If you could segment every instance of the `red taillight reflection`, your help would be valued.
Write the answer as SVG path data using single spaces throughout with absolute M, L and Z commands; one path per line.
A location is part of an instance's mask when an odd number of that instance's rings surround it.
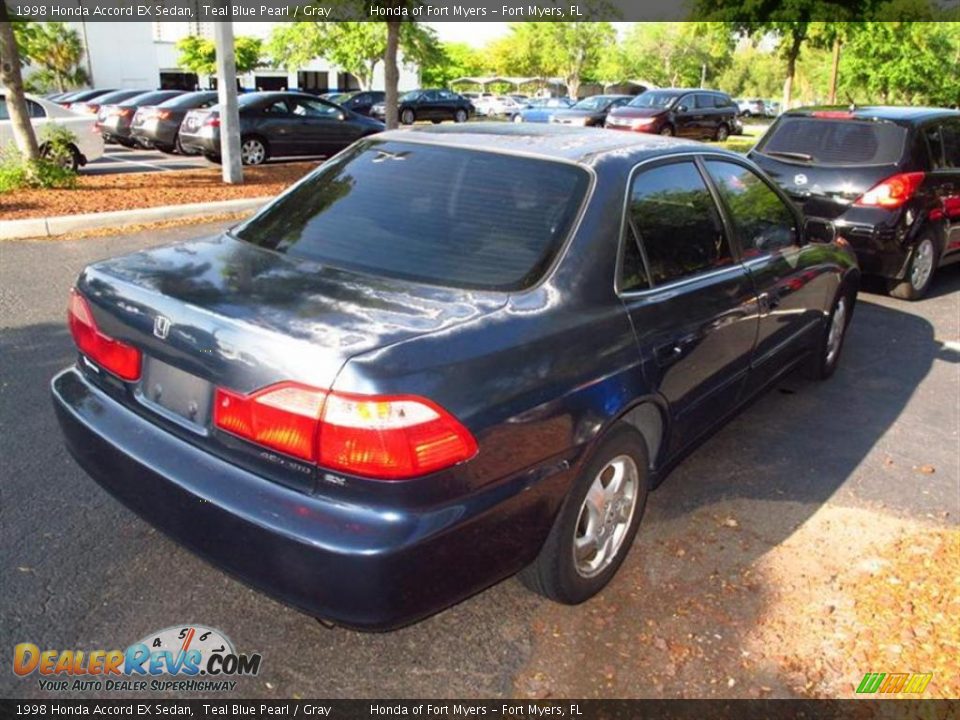
M 914 172 L 896 174 L 880 182 L 861 196 L 854 204 L 863 207 L 880 207 L 890 209 L 898 208 L 911 199 L 924 181 L 925 176 L 924 172 Z
M 855 117 L 853 113 L 848 111 L 814 111 L 810 115 L 815 118 L 830 119 L 852 119 Z
M 97 326 L 90 307 L 85 298 L 73 288 L 70 295 L 68 310 L 68 325 L 76 345 L 81 352 L 109 372 L 127 381 L 134 381 L 139 379 L 141 372 L 141 354 L 136 348 L 114 339 L 101 332 Z
M 281 383 L 247 395 L 220 388 L 216 390 L 214 421 L 217 427 L 252 442 L 325 467 L 375 479 L 396 480 L 421 476 L 469 459 L 477 453 L 477 444 L 470 432 L 445 410 L 425 398 L 409 396 L 371 396 L 331 393 L 293 383 Z

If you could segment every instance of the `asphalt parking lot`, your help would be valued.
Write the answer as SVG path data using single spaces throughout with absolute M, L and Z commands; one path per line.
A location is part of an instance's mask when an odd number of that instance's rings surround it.
M 241 651 L 263 653 L 261 676 L 243 681 L 236 695 L 248 697 L 582 697 L 594 694 L 623 697 L 732 696 L 794 696 L 794 685 L 757 653 L 767 640 L 757 633 L 785 593 L 768 567 L 770 559 L 790 554 L 813 564 L 789 580 L 814 598 L 833 592 L 807 577 L 820 563 L 846 563 L 879 524 L 956 529 L 959 515 L 960 265 L 942 271 L 928 299 L 912 304 L 862 292 L 838 374 L 828 383 L 811 383 L 792 375 L 750 407 L 684 462 L 652 496 L 636 545 L 617 578 L 600 596 L 577 608 L 558 607 L 528 592 L 511 579 L 431 619 L 394 633 L 365 634 L 324 626 L 249 589 L 175 545 L 110 498 L 77 467 L 62 446 L 47 391 L 51 376 L 74 360 L 74 352 L 64 319 L 67 293 L 80 269 L 93 260 L 220 229 L 210 224 L 81 241 L 0 242 L 0 459 L 0 524 L 4 591 L 0 596 L 0 647 L 7 653 L 19 641 L 54 649 L 120 649 L 157 629 L 198 622 L 224 631 Z M 0 672 L 0 696 L 49 698 L 34 678 L 23 679 Z M 742 595 L 721 589 L 744 567 L 753 574 Z M 676 636 L 695 648 L 690 658 L 670 660 Z M 817 651 L 797 649 L 812 666 Z
M 129 148 L 109 143 L 105 148 L 104 155 L 82 168 L 81 173 L 88 175 L 117 174 L 153 172 L 172 172 L 180 170 L 191 170 L 221 167 L 201 156 L 190 156 L 165 154 L 156 150 L 136 148 Z M 268 163 L 285 162 L 297 162 L 313 160 L 321 156 L 304 156 L 306 157 L 268 159 Z

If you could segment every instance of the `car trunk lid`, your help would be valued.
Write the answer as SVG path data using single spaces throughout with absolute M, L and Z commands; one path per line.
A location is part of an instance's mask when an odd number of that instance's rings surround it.
M 99 329 L 110 337 L 139 349 L 143 357 L 141 379 L 122 388 L 117 398 L 194 442 L 221 453 L 265 464 L 281 480 L 310 490 L 314 474 L 302 465 L 214 432 L 211 403 L 217 386 L 245 394 L 281 382 L 295 382 L 328 391 L 346 360 L 355 355 L 421 335 L 440 331 L 503 307 L 507 295 L 435 287 L 353 273 L 271 251 L 227 236 L 149 250 L 95 264 L 82 272 L 77 288 L 88 301 Z M 107 384 L 121 385 L 87 361 L 85 368 Z

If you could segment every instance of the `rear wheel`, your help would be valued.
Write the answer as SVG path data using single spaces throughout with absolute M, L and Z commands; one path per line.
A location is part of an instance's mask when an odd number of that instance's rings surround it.
M 903 280 L 888 280 L 888 291 L 891 296 L 907 300 L 917 300 L 923 297 L 928 291 L 932 281 L 938 258 L 937 245 L 931 237 L 923 237 L 916 245 L 913 250 L 906 275 Z
M 809 379 L 818 380 L 825 380 L 832 376 L 837 368 L 847 331 L 852 315 L 856 294 L 856 289 L 848 285 L 841 287 L 815 349 L 804 368 L 804 373 Z
M 587 600 L 605 587 L 617 572 L 631 546 L 644 510 L 648 490 L 646 446 L 642 436 L 630 426 L 620 425 L 611 431 L 593 452 L 590 460 L 583 468 L 564 503 L 547 539 L 536 560 L 519 575 L 527 587 L 553 600 L 567 604 L 576 604 Z
M 467 121 L 468 117 L 468 113 L 464 109 L 460 108 L 455 111 L 454 116 L 454 121 L 457 123 L 462 123 Z
M 155 149 L 164 154 L 172 155 L 177 153 L 177 147 L 170 145 L 158 145 L 154 144 Z
M 725 123 L 721 123 L 717 129 L 715 133 L 714 139 L 718 142 L 724 142 L 729 136 L 729 128 Z
M 658 133 L 662 136 L 674 136 L 674 130 L 672 126 L 668 124 L 663 126 Z
M 512 122 L 517 123 L 522 123 L 523 121 L 523 117 L 519 114 L 513 115 Z
M 220 155 L 209 153 L 204 153 L 204 157 L 209 161 L 218 164 L 222 164 L 222 159 Z
M 411 125 L 415 122 L 416 118 L 414 111 L 410 109 L 405 109 L 401 112 L 400 119 L 401 123 L 405 125 Z
M 261 165 L 267 161 L 268 153 L 266 143 L 258 137 L 248 137 L 241 140 L 241 160 L 243 165 L 256 166 Z
M 71 144 L 67 147 L 60 147 L 56 149 L 48 144 L 44 144 L 39 148 L 41 157 L 60 166 L 73 172 L 78 170 L 80 163 L 80 154 L 76 147 Z

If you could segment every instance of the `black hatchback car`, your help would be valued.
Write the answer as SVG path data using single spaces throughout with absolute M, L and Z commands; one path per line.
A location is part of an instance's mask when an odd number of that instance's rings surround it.
M 850 109 L 831 107 L 792 110 L 780 116 L 749 155 L 802 206 L 806 215 L 832 219 L 839 233 L 854 247 L 863 273 L 884 277 L 891 295 L 911 301 L 925 296 L 938 266 L 960 261 L 960 112 L 937 108 L 869 107 Z
M 705 138 L 723 141 L 731 134 L 739 133 L 742 129 L 737 105 L 726 93 L 700 89 L 656 89 L 641 93 L 626 105 L 613 110 L 606 119 L 606 127 L 612 129 L 700 139 Z
M 398 118 L 402 124 L 410 125 L 419 120 L 428 120 L 436 124 L 449 119 L 457 123 L 465 122 L 476 113 L 473 104 L 467 99 L 457 93 L 443 89 L 427 89 L 423 90 L 415 90 L 402 94 L 399 99 Z M 386 112 L 385 104 L 382 100 L 371 107 L 370 116 L 383 120 Z
M 431 614 L 521 570 L 529 586 L 560 602 L 579 603 L 599 591 L 614 575 L 633 541 L 648 494 L 679 460 L 740 407 L 798 364 L 816 378 L 827 378 L 837 365 L 859 284 L 855 258 L 818 223 L 805 224 L 785 195 L 744 157 L 682 141 L 536 124 L 494 123 L 386 133 L 362 140 L 312 173 L 244 223 L 224 234 L 95 263 L 82 271 L 69 302 L 69 324 L 78 349 L 77 363 L 52 380 L 53 399 L 67 445 L 78 462 L 109 492 L 188 547 L 262 590 L 316 616 L 359 628 L 392 628 Z
M 286 157 L 335 154 L 360 138 L 383 130 L 383 124 L 372 118 L 357 114 L 313 95 L 295 92 L 259 92 L 241 95 L 238 101 L 239 108 L 242 162 L 246 165 L 260 165 L 272 157 Z M 187 153 L 201 153 L 211 161 L 220 162 L 220 121 L 218 105 L 207 109 L 193 110 L 187 113 L 179 129 L 180 148 Z

